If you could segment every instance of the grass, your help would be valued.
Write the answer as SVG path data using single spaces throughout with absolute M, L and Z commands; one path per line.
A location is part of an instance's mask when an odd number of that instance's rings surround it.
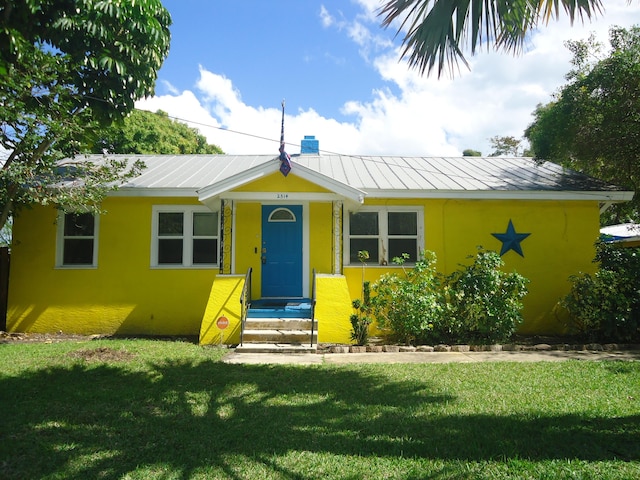
M 45 344 L 0 344 L 0 479 L 148 479 L 356 479 L 365 478 L 406 479 L 556 479 L 627 479 L 640 477 L 640 362 L 570 362 L 311 366 L 238 365 L 219 362 L 224 350 L 199 347 L 190 343 L 146 340 L 102 340 Z

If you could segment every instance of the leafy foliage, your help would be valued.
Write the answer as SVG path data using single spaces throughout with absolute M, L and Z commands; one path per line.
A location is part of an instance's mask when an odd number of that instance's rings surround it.
M 107 159 L 93 164 L 71 161 L 64 165 L 56 163 L 63 158 L 70 158 L 82 151 L 88 129 L 121 118 L 133 109 L 135 100 L 152 94 L 157 72 L 168 52 L 170 16 L 159 0 L 139 0 L 135 2 L 76 0 L 25 0 L 1 2 L 0 8 L 0 145 L 9 152 L 0 172 L 0 229 L 20 208 L 36 203 L 52 203 L 62 208 L 73 209 L 83 208 L 95 210 L 107 189 L 139 171 L 140 165 L 132 165 Z
M 218 154 L 224 152 L 216 145 L 208 144 L 206 138 L 196 130 L 181 122 L 170 119 L 167 113 L 160 110 L 154 113 L 141 110 L 134 110 L 128 117 L 98 131 L 95 139 L 88 148 L 91 153 L 100 153 L 104 152 L 126 154 Z
M 369 337 L 369 328 L 372 322 L 372 318 L 371 316 L 372 310 L 370 292 L 370 282 L 367 281 L 363 283 L 363 299 L 353 299 L 352 306 L 356 312 L 350 316 L 350 320 L 352 327 L 351 334 L 351 338 L 355 343 L 357 345 L 366 345 Z
M 571 292 L 560 302 L 569 312 L 571 321 L 570 326 L 575 333 L 595 341 L 640 341 L 640 273 L 640 248 L 622 248 L 614 244 L 598 243 L 596 260 L 601 268 L 594 274 L 583 274 L 570 277 L 572 287 Z
M 369 336 L 369 328 L 372 322 L 372 309 L 370 293 L 370 282 L 364 280 L 366 262 L 369 258 L 369 252 L 365 250 L 358 251 L 358 258 L 362 265 L 362 297 L 352 301 L 352 307 L 356 312 L 350 316 L 350 321 L 352 326 L 351 335 L 351 339 L 358 345 L 367 345 Z
M 447 279 L 446 285 L 447 315 L 450 335 L 460 341 L 476 343 L 495 343 L 506 340 L 514 334 L 517 327 L 522 321 L 522 300 L 526 293 L 528 280 L 515 272 L 507 273 L 500 270 L 504 263 L 497 253 L 480 249 L 472 264 L 454 272 Z
M 5 225 L 0 230 L 0 247 L 11 246 L 12 240 L 12 223 L 13 223 L 11 218 L 9 218 Z
M 573 53 L 573 69 L 567 76 L 568 82 L 548 105 L 539 105 L 534 114 L 535 120 L 524 132 L 537 159 L 552 161 L 630 190 L 637 191 L 640 183 L 640 26 L 628 29 L 614 28 L 610 30 L 610 51 L 603 57 L 604 45 L 597 43 L 592 36 L 588 41 L 568 42 L 567 45 Z M 635 198 L 631 203 L 614 205 L 603 219 L 604 224 L 617 223 L 640 219 L 640 198 Z
M 403 274 L 389 273 L 382 276 L 373 286 L 374 296 L 372 300 L 375 316 L 381 328 L 388 328 L 399 341 L 410 343 L 492 343 L 508 339 L 522 321 L 522 299 L 527 293 L 525 278 L 514 272 L 509 274 L 500 270 L 504 263 L 496 252 L 479 249 L 473 263 L 446 276 L 435 270 L 436 258 L 433 252 L 426 251 L 412 269 L 405 269 L 404 259 L 393 259 L 403 267 Z
M 489 155 L 493 157 L 498 156 L 511 156 L 515 157 L 522 156 L 529 156 L 530 152 L 523 144 L 523 140 L 512 136 L 493 136 L 490 140 L 493 150 Z
M 464 149 L 462 153 L 463 156 L 482 156 L 482 153 L 479 151 L 472 149 Z
M 590 18 L 602 11 L 602 2 L 598 0 L 550 0 L 532 1 L 528 0 L 500 1 L 475 0 L 471 1 L 429 0 L 386 0 L 379 11 L 384 28 L 401 21 L 398 33 L 406 27 L 407 33 L 403 39 L 402 57 L 408 57 L 409 65 L 423 74 L 426 70 L 429 74 L 437 66 L 438 78 L 446 65 L 452 70 L 459 60 L 468 67 L 463 51 L 469 44 L 472 56 L 480 46 L 494 44 L 497 49 L 513 52 L 518 52 L 523 46 L 527 33 L 536 26 L 540 20 L 547 21 L 551 18 L 559 17 L 560 5 L 573 23 L 575 18 Z
M 393 262 L 402 266 L 403 270 L 402 275 L 395 273 L 387 273 L 381 276 L 379 280 L 373 284 L 372 289 L 375 295 L 372 300 L 374 308 L 374 314 L 379 326 L 390 330 L 399 341 L 407 343 L 414 343 L 431 336 L 441 323 L 443 306 L 442 276 L 435 269 L 436 259 L 435 253 L 426 250 L 411 269 L 407 269 L 404 264 L 406 258 L 394 258 Z

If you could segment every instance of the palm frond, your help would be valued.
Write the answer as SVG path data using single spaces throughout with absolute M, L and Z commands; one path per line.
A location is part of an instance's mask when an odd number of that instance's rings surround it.
M 389 0 L 378 10 L 378 16 L 382 18 L 382 27 L 387 28 L 399 21 L 397 35 L 403 31 L 407 32 L 402 40 L 403 48 L 400 58 L 407 58 L 410 67 L 418 69 L 421 74 L 430 74 L 437 64 L 438 78 L 446 66 L 451 70 L 461 62 L 468 67 L 468 63 L 462 50 L 469 48 L 472 55 L 484 44 L 488 48 L 493 44 L 496 49 L 517 53 L 521 51 L 528 31 L 535 26 L 540 18 L 547 21 L 551 18 L 559 18 L 561 6 L 572 22 L 578 17 L 583 20 L 589 19 L 603 11 L 602 0 Z

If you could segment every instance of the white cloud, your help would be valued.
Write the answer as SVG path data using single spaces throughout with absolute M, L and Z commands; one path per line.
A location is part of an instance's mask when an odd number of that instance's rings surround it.
M 320 10 L 320 17 L 323 27 L 328 28 L 332 26 L 334 24 L 335 20 L 328 11 L 324 5 L 321 5 Z
M 281 110 L 277 108 L 252 107 L 242 102 L 240 94 L 233 86 L 231 81 L 225 77 L 200 68 L 200 77 L 196 84 L 195 92 L 185 91 L 178 95 L 164 95 L 136 102 L 136 108 L 153 111 L 160 109 L 168 112 L 170 116 L 185 120 L 191 126 L 199 129 L 209 142 L 219 145 L 227 154 L 262 154 L 272 152 L 277 155 L 280 137 Z M 343 146 L 350 144 L 350 138 L 359 133 L 353 125 L 322 117 L 311 108 L 291 114 L 287 112 L 285 124 L 285 139 L 289 144 L 286 150 L 292 154 L 299 152 L 299 142 L 306 135 L 312 134 L 321 139 L 333 139 L 333 141 L 322 141 L 321 148 L 343 153 Z
M 364 10 L 356 18 L 347 21 L 341 12 L 339 21 L 322 5 L 319 18 L 325 27 L 335 28 L 336 34 L 347 35 L 368 55 L 381 81 L 390 83 L 389 88 L 380 87 L 366 100 L 352 99 L 344 104 L 342 112 L 350 122 L 320 116 L 313 108 L 287 113 L 285 125 L 286 140 L 296 145 L 286 147 L 290 154 L 298 153 L 299 140 L 311 133 L 319 139 L 321 150 L 348 154 L 459 155 L 466 147 L 490 153 L 489 138 L 496 135 L 521 136 L 532 119 L 531 115 L 537 104 L 549 102 L 552 94 L 565 82 L 564 76 L 570 67 L 570 53 L 563 45 L 568 38 L 585 39 L 593 30 L 603 42 L 611 25 L 630 26 L 640 12 L 640 4 L 618 0 L 607 2 L 605 15 L 591 24 L 569 26 L 568 20 L 553 21 L 533 32 L 525 52 L 519 56 L 485 51 L 468 58 L 471 72 L 463 66 L 453 79 L 421 76 L 399 61 L 399 48 L 390 48 L 389 37 L 373 33 L 366 22 L 380 22 L 376 15 L 380 0 L 357 0 Z M 178 92 L 174 89 L 167 94 L 138 102 L 137 107 L 150 110 L 163 109 L 173 116 L 212 126 L 194 125 L 213 143 L 220 145 L 225 152 L 234 154 L 277 153 L 281 113 L 279 109 L 245 104 L 232 79 L 200 67 L 200 74 L 193 91 Z M 252 134 L 248 136 L 232 133 L 228 130 Z
M 163 87 L 164 89 L 173 95 L 179 95 L 180 91 L 174 86 L 169 82 L 165 80 L 159 80 L 159 82 Z

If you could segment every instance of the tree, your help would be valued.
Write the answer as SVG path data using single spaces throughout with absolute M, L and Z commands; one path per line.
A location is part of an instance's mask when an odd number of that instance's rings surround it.
M 553 161 L 603 180 L 637 192 L 640 185 L 640 26 L 629 29 L 615 28 L 610 29 L 611 50 L 602 57 L 604 46 L 596 42 L 592 36 L 588 41 L 568 42 L 568 46 L 573 53 L 573 68 L 567 76 L 568 83 L 562 87 L 553 101 L 546 105 L 539 105 L 534 112 L 534 122 L 524 131 L 537 159 Z M 620 222 L 640 219 L 640 199 L 636 197 L 632 202 L 615 206 L 607 212 L 604 222 Z
M 488 155 L 494 157 L 497 156 L 514 156 L 512 157 L 527 156 L 530 152 L 528 149 L 524 148 L 522 144 L 523 140 L 512 136 L 493 136 L 490 140 L 494 152 Z
M 520 51 L 525 40 L 526 34 L 538 24 L 539 20 L 547 21 L 560 16 L 560 6 L 573 22 L 576 17 L 589 19 L 603 10 L 601 0 L 522 0 L 502 1 L 474 0 L 470 1 L 450 0 L 386 0 L 379 12 L 379 16 L 383 17 L 382 26 L 386 28 L 397 20 L 401 22 L 398 34 L 406 25 L 408 33 L 404 37 L 401 58 L 407 57 L 410 66 L 419 70 L 421 74 L 430 73 L 437 64 L 438 78 L 447 64 L 451 71 L 460 59 L 466 67 L 469 67 L 462 50 L 470 44 L 471 55 L 475 53 L 479 46 L 486 43 L 487 47 L 493 43 L 497 49 L 512 52 Z
M 206 138 L 196 130 L 181 122 L 170 119 L 167 113 L 160 110 L 154 113 L 141 110 L 135 110 L 122 121 L 115 122 L 106 128 L 98 132 L 96 137 L 89 147 L 90 153 L 101 153 L 105 152 L 123 154 L 218 154 L 224 152 L 216 145 L 208 144 Z
M 482 156 L 482 152 L 478 151 L 471 149 L 464 149 L 462 153 L 463 156 Z
M 20 208 L 34 203 L 53 204 L 64 209 L 97 209 L 106 187 L 136 173 L 140 165 L 133 166 L 107 159 L 93 164 L 71 160 L 63 165 L 57 162 L 63 158 L 72 158 L 83 149 L 88 128 L 109 123 L 124 116 L 133 109 L 135 100 L 152 94 L 158 70 L 168 54 L 170 15 L 158 0 L 138 0 L 134 2 L 111 0 L 0 0 L 0 146 L 9 152 L 0 171 L 0 229 Z

